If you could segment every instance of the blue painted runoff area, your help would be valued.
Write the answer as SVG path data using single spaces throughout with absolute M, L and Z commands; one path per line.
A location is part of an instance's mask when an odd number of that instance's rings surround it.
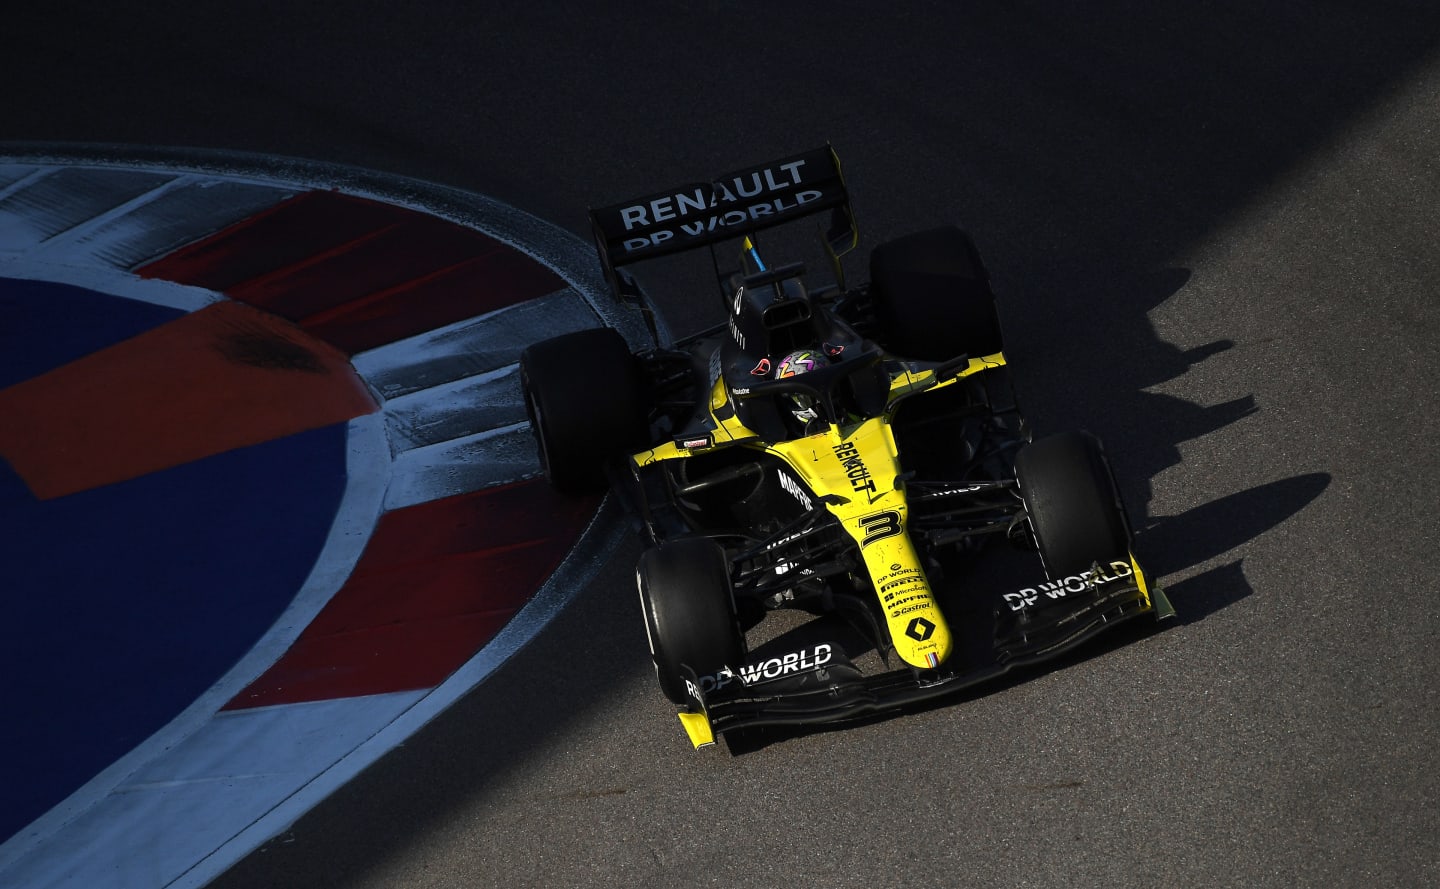
M 135 479 L 45 501 L 37 500 L 8 464 L 0 460 L 0 705 L 0 843 L 11 837 L 177 716 L 239 660 L 269 628 L 307 578 L 327 538 L 346 484 L 346 424 L 338 424 L 188 463 Z M 177 317 L 179 311 L 57 284 L 0 279 L 0 388 L 21 381 Z

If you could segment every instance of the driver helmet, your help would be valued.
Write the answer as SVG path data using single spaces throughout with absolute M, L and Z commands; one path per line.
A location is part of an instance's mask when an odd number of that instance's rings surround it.
M 776 379 L 791 378 L 817 369 L 828 363 L 823 353 L 815 349 L 801 349 L 788 354 L 779 362 L 775 374 Z M 792 413 L 803 425 L 819 418 L 812 398 L 807 395 L 798 394 L 788 396 L 793 403 Z

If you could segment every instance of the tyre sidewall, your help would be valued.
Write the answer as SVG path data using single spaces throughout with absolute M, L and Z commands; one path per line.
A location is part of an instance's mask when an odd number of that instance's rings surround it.
M 1053 581 L 1081 574 L 1096 564 L 1129 558 L 1130 534 L 1114 480 L 1099 440 L 1087 433 L 1071 432 L 1038 440 L 1020 450 L 1016 460 L 1016 475 L 1024 505 L 1047 574 Z
M 685 704 L 689 698 L 685 685 L 686 668 L 698 676 L 712 675 L 724 667 L 737 668 L 744 659 L 743 637 L 738 628 L 729 577 L 729 565 L 722 548 L 709 539 L 696 537 L 667 542 L 644 553 L 637 566 L 637 584 L 648 639 L 661 690 L 674 703 Z

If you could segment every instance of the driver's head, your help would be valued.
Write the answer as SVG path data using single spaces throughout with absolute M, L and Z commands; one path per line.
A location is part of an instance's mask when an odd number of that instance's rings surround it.
M 775 375 L 777 379 L 793 377 L 819 368 L 828 362 L 819 350 L 809 349 L 804 349 L 792 352 L 784 357 L 777 367 Z
M 818 369 L 829 362 L 821 351 L 813 349 L 802 349 L 787 354 L 778 364 L 775 374 L 776 379 L 790 378 Z M 798 394 L 789 396 L 794 406 L 791 413 L 803 424 L 819 418 L 811 396 Z

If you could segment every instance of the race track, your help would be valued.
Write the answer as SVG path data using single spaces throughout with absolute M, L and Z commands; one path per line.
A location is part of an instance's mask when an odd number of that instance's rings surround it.
M 744 4 L 639 2 L 610 7 L 512 2 L 253 8 L 153 2 L 141 9 L 80 0 L 7 10 L 0 142 L 194 146 L 355 165 L 483 193 L 583 235 L 586 209 L 831 141 L 844 163 L 865 245 L 950 220 L 972 231 L 993 272 L 1023 403 L 1040 432 L 1086 427 L 1106 440 L 1139 531 L 1138 547 L 1181 615 L 1161 632 L 1124 632 L 1057 665 L 949 704 L 840 731 L 756 737 L 741 751 L 692 752 L 652 679 L 630 571 L 640 543 L 632 539 L 548 629 L 481 687 L 213 884 L 218 887 L 721 886 L 1440 886 L 1436 599 L 1440 413 L 1440 9 L 1427 0 L 1177 4 Z M 679 334 L 721 318 L 712 290 L 691 287 L 668 266 L 643 279 Z

